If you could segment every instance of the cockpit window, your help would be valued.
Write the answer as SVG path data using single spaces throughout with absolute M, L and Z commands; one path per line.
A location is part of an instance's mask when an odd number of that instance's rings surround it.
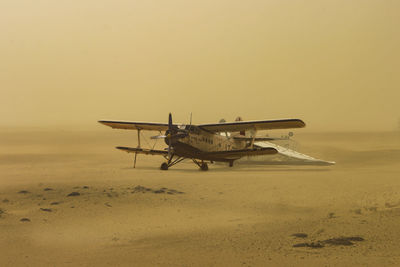
M 189 131 L 193 133 L 199 134 L 199 132 L 198 128 L 192 125 L 186 125 L 185 124 L 184 129 Z

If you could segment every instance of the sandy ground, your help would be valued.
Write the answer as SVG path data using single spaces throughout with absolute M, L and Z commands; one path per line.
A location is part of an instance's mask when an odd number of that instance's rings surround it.
M 158 169 L 163 159 L 155 156 L 139 156 L 137 169 L 132 169 L 132 156 L 114 149 L 115 145 L 135 145 L 135 134 L 131 132 L 106 129 L 92 132 L 59 130 L 52 131 L 0 129 L 0 266 L 9 266 L 254 266 L 392 266 L 400 264 L 400 133 L 300 133 L 294 137 L 301 143 L 301 152 L 319 158 L 337 161 L 336 166 L 304 166 L 238 165 L 231 168 L 224 165 L 211 165 L 209 172 L 200 172 L 192 162 L 184 162 L 165 172 Z

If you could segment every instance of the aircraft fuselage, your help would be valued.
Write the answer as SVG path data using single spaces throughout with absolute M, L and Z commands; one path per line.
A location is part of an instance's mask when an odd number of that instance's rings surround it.
M 187 131 L 189 127 L 189 133 L 186 137 L 176 140 L 172 140 L 172 144 L 174 153 L 178 156 L 189 158 L 195 158 L 207 160 L 220 161 L 232 161 L 232 157 L 228 159 L 221 156 L 215 155 L 211 157 L 208 155 L 210 152 L 227 151 L 245 149 L 247 146 L 246 142 L 238 140 L 234 140 L 232 136 L 228 136 L 217 134 L 212 133 L 203 130 L 197 127 L 185 126 Z M 166 143 L 168 144 L 169 140 L 166 139 Z

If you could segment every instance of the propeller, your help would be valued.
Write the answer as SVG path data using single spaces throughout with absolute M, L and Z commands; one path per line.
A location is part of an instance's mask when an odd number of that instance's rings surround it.
M 164 135 L 160 135 L 156 136 L 151 136 L 150 139 L 164 139 L 168 136 Z
M 174 124 L 173 126 L 172 115 L 173 114 L 169 113 L 168 122 L 168 128 L 164 135 L 151 136 L 150 139 L 164 139 L 166 143 L 168 146 L 168 160 L 171 161 L 173 147 L 172 146 L 173 142 L 179 139 L 187 137 L 189 135 L 189 131 L 184 129 L 178 129 Z M 190 123 L 189 130 L 191 129 L 192 125 L 192 120 L 190 117 Z
M 149 138 L 154 140 L 159 139 L 164 139 L 168 140 L 168 143 L 166 144 L 172 143 L 169 141 L 173 139 L 175 140 L 183 138 L 188 136 L 188 130 L 180 129 L 175 128 L 172 122 L 172 115 L 173 114 L 169 113 L 168 126 L 168 128 L 165 134 L 163 135 L 152 136 Z M 191 129 L 192 125 L 191 121 L 192 121 L 190 117 L 190 121 L 189 130 Z

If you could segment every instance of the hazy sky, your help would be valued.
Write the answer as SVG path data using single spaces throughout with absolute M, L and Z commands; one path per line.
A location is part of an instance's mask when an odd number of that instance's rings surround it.
M 83 125 L 98 127 L 96 120 L 101 119 L 167 121 L 168 111 L 173 112 L 175 121 L 187 122 L 192 111 L 194 123 L 216 122 L 223 117 L 230 121 L 240 114 L 244 119 L 301 118 L 314 130 L 389 130 L 396 129 L 400 114 L 400 4 L 398 0 L 323 1 L 319 0 L 209 1 L 166 0 L 122 1 L 88 0 L 84 1 L 46 0 L 1 0 L 0 5 L 0 126 Z

